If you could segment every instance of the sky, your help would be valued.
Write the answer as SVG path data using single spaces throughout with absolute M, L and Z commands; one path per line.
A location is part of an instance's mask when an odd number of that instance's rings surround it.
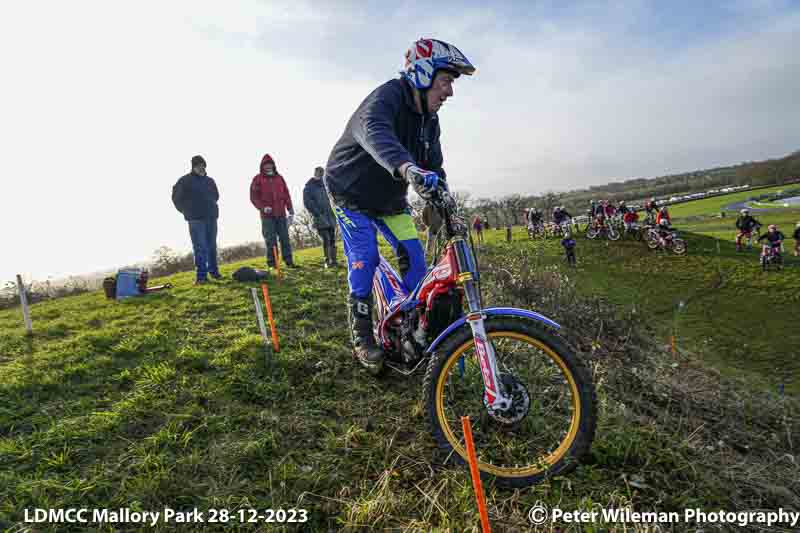
M 720 3 L 688 1 L 535 2 L 367 1 L 142 1 L 127 3 L 80 0 L 69 2 L 31 0 L 4 5 L 0 18 L 3 82 L 0 86 L 0 139 L 3 155 L 0 171 L 0 284 L 17 274 L 40 280 L 98 271 L 146 260 L 162 245 L 183 252 L 191 250 L 186 223 L 170 202 L 171 189 L 195 154 L 202 154 L 221 192 L 219 241 L 222 246 L 261 239 L 259 217 L 249 201 L 248 188 L 264 153 L 272 154 L 300 209 L 303 186 L 317 165 L 323 165 L 356 105 L 374 88 L 398 74 L 406 48 L 419 37 L 435 37 L 457 45 L 478 68 L 474 76 L 457 79 L 454 95 L 440 111 L 445 166 L 451 187 L 481 198 L 560 191 L 637 177 L 647 177 L 785 155 L 800 148 L 800 53 L 800 1 L 738 0 Z

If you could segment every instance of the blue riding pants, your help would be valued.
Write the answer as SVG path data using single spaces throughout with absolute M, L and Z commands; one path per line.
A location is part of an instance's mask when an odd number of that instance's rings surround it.
M 424 276 L 427 270 L 424 251 L 417 234 L 411 215 L 404 214 L 375 218 L 337 206 L 334 210 L 342 235 L 345 254 L 348 262 L 348 280 L 351 294 L 358 298 L 366 298 L 371 294 L 373 281 L 379 260 L 377 234 L 378 230 L 393 249 L 398 258 L 400 273 L 407 292 L 413 291 Z

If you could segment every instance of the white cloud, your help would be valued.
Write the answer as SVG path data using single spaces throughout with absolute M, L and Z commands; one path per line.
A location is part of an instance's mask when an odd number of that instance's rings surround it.
M 481 7 L 429 12 L 411 29 L 408 13 L 420 13 L 422 2 L 404 2 L 389 8 L 350 3 L 240 1 L 236 6 L 205 0 L 193 2 L 143 2 L 123 8 L 109 2 L 19 3 L 0 20 L 0 39 L 6 83 L 0 86 L 0 140 L 5 148 L 2 177 L 4 197 L 18 198 L 0 212 L 1 228 L 25 228 L 24 232 L 2 232 L 2 250 L 12 250 L 13 260 L 0 264 L 0 281 L 20 270 L 38 277 L 83 272 L 145 258 L 160 244 L 188 250 L 187 229 L 169 201 L 170 188 L 196 152 L 204 154 L 222 192 L 220 238 L 228 244 L 261 238 L 257 215 L 249 203 L 246 190 L 265 150 L 273 154 L 299 206 L 302 186 L 316 165 L 323 164 L 353 110 L 372 88 L 394 75 L 411 40 L 423 35 L 439 36 L 456 44 L 478 65 L 476 77 L 460 80 L 442 115 L 446 167 L 456 186 L 480 195 L 531 193 L 773 155 L 797 148 L 800 126 L 796 100 L 800 71 L 793 38 L 800 28 L 797 14 L 787 15 L 774 6 L 736 7 L 758 14 L 759 29 L 725 33 L 673 50 L 664 50 L 657 39 L 633 39 L 631 31 L 648 15 L 645 3 L 623 2 L 589 10 L 575 8 L 567 20 L 548 18 L 544 7 L 531 20 L 513 20 L 504 10 Z

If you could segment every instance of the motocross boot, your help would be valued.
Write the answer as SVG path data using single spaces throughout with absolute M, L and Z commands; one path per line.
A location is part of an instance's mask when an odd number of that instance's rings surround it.
M 355 358 L 374 375 L 379 374 L 383 368 L 384 352 L 377 344 L 374 337 L 372 315 L 373 303 L 371 295 L 366 298 L 360 298 L 350 295 L 348 303 L 352 338 Z

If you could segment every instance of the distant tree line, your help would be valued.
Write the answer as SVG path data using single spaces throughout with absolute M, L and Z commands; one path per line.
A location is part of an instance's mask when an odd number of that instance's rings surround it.
M 476 215 L 487 221 L 493 229 L 524 224 L 524 210 L 535 205 L 548 216 L 556 205 L 562 205 L 575 216 L 585 213 L 591 200 L 612 199 L 616 202 L 639 203 L 650 197 L 666 197 L 748 184 L 752 187 L 767 185 L 782 185 L 800 180 L 800 149 L 782 158 L 756 162 L 744 162 L 736 166 L 721 167 L 653 178 L 636 178 L 562 193 L 548 192 L 536 195 L 511 194 L 498 198 L 474 198 L 467 191 L 454 191 L 454 196 L 464 215 L 471 222 Z M 28 284 L 27 291 L 32 302 L 82 293 L 101 287 L 102 276 L 75 276 L 57 285 L 51 283 L 34 281 Z M 180 253 L 163 246 L 156 250 L 151 261 L 135 266 L 148 268 L 153 278 L 193 269 L 192 253 Z M 297 249 L 319 246 L 322 242 L 313 227 L 312 217 L 303 209 L 298 213 L 290 230 L 291 245 Z M 229 262 L 264 257 L 265 251 L 262 241 L 220 248 L 220 262 Z M 19 304 L 13 282 L 0 287 L 0 309 Z M 421 218 L 423 204 L 418 197 L 411 201 L 415 221 L 420 230 L 424 229 Z

